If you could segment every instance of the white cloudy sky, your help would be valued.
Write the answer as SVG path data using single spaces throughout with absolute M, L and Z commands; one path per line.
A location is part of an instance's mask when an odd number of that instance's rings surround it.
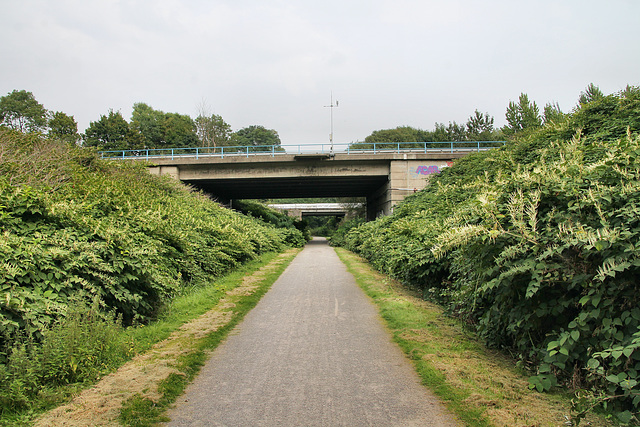
M 547 102 L 557 102 L 564 111 L 572 110 L 581 91 L 592 81 L 608 94 L 623 89 L 627 84 L 640 85 L 640 0 L 314 0 L 0 0 L 0 97 L 15 89 L 31 91 L 46 108 L 75 116 L 81 131 L 110 109 L 119 110 L 129 120 L 134 102 L 144 102 L 156 109 L 195 116 L 203 100 L 213 113 L 219 114 L 236 130 L 256 123 L 278 131 L 284 144 L 328 142 L 330 123 L 329 105 L 331 93 L 341 103 L 334 111 L 334 141 L 343 142 L 362 140 L 374 130 L 406 125 L 432 130 L 435 122 L 466 121 L 475 109 L 492 114 L 502 126 L 507 104 L 524 92 L 542 108 Z

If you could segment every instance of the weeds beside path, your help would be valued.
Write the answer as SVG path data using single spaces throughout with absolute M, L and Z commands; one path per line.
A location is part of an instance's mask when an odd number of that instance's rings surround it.
M 280 255 L 271 262 L 253 273 L 244 277 L 240 285 L 228 291 L 216 306 L 199 317 L 183 325 L 166 339 L 156 344 L 148 351 L 136 357 L 115 372 L 105 377 L 93 387 L 81 393 L 69 403 L 44 414 L 37 422 L 36 426 L 84 426 L 151 425 L 164 419 L 162 413 L 197 373 L 209 353 L 259 300 L 299 251 L 299 249 L 291 249 Z
M 497 352 L 488 350 L 470 334 L 464 332 L 462 326 L 453 319 L 445 317 L 440 308 L 417 297 L 407 288 L 372 269 L 366 261 L 354 254 L 341 248 L 335 248 L 338 255 L 356 279 L 357 283 L 376 303 L 395 340 L 412 360 L 424 384 L 442 398 L 450 409 L 469 426 L 503 426 L 516 427 L 570 426 L 570 397 L 560 394 L 543 394 L 530 390 L 526 374 L 518 372 L 512 360 Z M 604 419 L 592 415 L 581 425 L 608 426 Z

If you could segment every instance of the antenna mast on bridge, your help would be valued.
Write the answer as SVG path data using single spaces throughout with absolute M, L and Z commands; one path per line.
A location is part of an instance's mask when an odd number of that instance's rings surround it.
M 332 91 L 331 92 L 331 101 L 330 105 L 326 106 L 323 107 L 328 108 L 330 108 L 330 133 L 329 135 L 331 147 L 330 149 L 330 153 L 333 154 L 333 109 L 334 107 L 338 107 L 338 103 L 337 99 L 334 105 Z

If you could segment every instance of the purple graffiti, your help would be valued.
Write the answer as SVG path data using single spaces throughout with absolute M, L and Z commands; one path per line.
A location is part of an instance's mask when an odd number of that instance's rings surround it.
M 439 173 L 440 171 L 439 167 L 435 165 L 431 165 L 433 166 L 419 166 L 416 170 L 416 174 L 421 175 L 430 175 L 435 173 Z

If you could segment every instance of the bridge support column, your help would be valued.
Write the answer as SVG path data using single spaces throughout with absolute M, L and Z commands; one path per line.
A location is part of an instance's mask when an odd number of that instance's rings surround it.
M 391 206 L 389 200 L 390 186 L 390 182 L 388 182 L 373 193 L 367 196 L 367 220 L 370 221 L 382 216 L 389 215 Z
M 298 220 L 302 220 L 303 218 L 302 210 L 298 209 L 288 209 L 287 211 L 287 215 L 290 217 L 295 218 Z
M 390 193 L 389 197 L 391 206 L 390 213 L 392 213 L 393 207 L 410 195 L 424 188 L 427 184 L 429 175 L 420 174 L 418 171 L 427 170 L 431 167 L 432 173 L 440 170 L 437 166 L 433 169 L 433 165 L 426 166 L 424 161 L 408 160 L 393 160 L 390 164 Z
M 180 172 L 178 166 L 153 166 L 148 169 L 151 174 L 160 176 L 167 175 L 175 179 L 180 179 Z
M 444 161 L 433 162 L 421 160 L 415 160 L 395 159 L 390 162 L 389 173 L 389 179 L 387 183 L 372 194 L 367 197 L 367 219 L 372 220 L 378 217 L 392 214 L 394 207 L 408 196 L 424 188 L 427 184 L 431 175 L 439 172 L 448 166 L 448 162 Z

